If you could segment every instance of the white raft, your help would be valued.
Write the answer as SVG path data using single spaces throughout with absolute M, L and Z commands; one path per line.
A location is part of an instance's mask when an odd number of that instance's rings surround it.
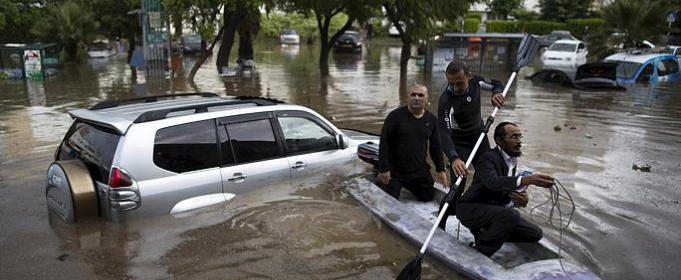
M 473 236 L 464 226 L 460 227 L 459 238 L 456 237 L 458 221 L 455 216 L 451 216 L 447 223 L 447 232 L 438 229 L 429 244 L 426 257 L 434 257 L 464 275 L 473 279 L 538 279 L 551 280 L 563 279 L 582 280 L 601 279 L 585 267 L 571 263 L 565 258 L 565 252 L 560 253 L 563 257 L 562 264 L 558 257 L 558 248 L 548 240 L 543 239 L 538 243 L 505 243 L 501 249 L 495 253 L 491 259 L 478 252 L 467 245 L 473 241 Z M 343 182 L 343 186 L 353 197 L 379 217 L 383 222 L 420 247 L 425 239 L 437 218 L 438 210 L 438 205 L 435 201 L 427 202 L 419 202 L 407 191 L 403 191 L 399 201 L 386 193 L 365 177 L 356 177 Z

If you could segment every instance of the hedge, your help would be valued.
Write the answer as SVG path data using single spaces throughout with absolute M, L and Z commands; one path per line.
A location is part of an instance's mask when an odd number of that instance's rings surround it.
M 496 21 L 488 21 L 486 24 L 486 31 L 489 32 L 512 33 L 517 33 L 521 32 L 522 28 L 522 23 L 517 21 L 498 21 L 494 20 Z
M 589 26 L 589 34 L 591 35 L 599 33 L 605 26 L 604 20 L 599 18 L 587 18 L 583 19 L 570 19 L 566 21 L 567 30 L 568 30 L 576 37 L 582 40 L 581 36 L 585 26 Z
M 533 34 L 541 35 L 550 34 L 552 30 L 564 30 L 567 28 L 565 23 L 559 22 L 543 21 L 539 20 L 537 21 L 530 21 L 524 22 L 524 28 L 520 30 Z
M 474 33 L 478 31 L 480 20 L 472 18 L 468 18 L 464 20 L 464 32 L 469 33 Z

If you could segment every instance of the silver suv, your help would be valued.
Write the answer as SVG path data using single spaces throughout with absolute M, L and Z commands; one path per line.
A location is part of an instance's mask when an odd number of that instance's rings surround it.
M 99 103 L 88 109 L 81 109 L 68 112 L 75 120 L 56 152 L 55 161 L 48 168 L 46 194 L 48 208 L 64 220 L 73 221 L 99 215 L 115 221 L 134 215 L 178 214 L 211 205 L 227 202 L 235 196 L 262 187 L 288 181 L 294 184 L 313 173 L 356 159 L 356 146 L 364 142 L 377 140 L 376 136 L 348 130 L 340 130 L 322 116 L 310 109 L 269 99 L 248 97 L 222 97 L 209 93 L 193 93 L 148 97 Z

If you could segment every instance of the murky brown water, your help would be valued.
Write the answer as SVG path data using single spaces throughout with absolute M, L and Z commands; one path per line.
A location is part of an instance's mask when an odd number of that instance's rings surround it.
M 228 94 L 267 96 L 314 108 L 339 126 L 378 132 L 386 113 L 401 104 L 398 94 L 400 46 L 381 43 L 368 44 L 361 55 L 338 55 L 331 58 L 331 77 L 321 82 L 317 70 L 318 49 L 309 46 L 285 47 L 268 43 L 257 45 L 257 76 L 222 79 L 214 73 L 214 63 L 207 64 L 198 72 L 195 88 L 180 78 L 146 80 L 142 73 L 134 82 L 122 57 L 67 66 L 57 75 L 42 82 L 0 81 L 0 243 L 0 279 L 50 278 L 145 279 L 336 279 L 392 279 L 419 249 L 392 232 L 336 186 L 340 178 L 319 177 L 302 186 L 274 187 L 237 198 L 227 206 L 184 218 L 158 217 L 121 225 L 98 221 L 70 226 L 48 218 L 44 197 L 45 174 L 55 148 L 71 122 L 67 110 L 86 107 L 102 100 L 197 90 Z M 521 167 L 553 175 L 564 183 L 577 203 L 577 213 L 563 240 L 565 249 L 605 279 L 670 279 L 681 274 L 676 262 L 681 255 L 681 191 L 677 188 L 681 163 L 681 107 L 681 84 L 637 85 L 626 91 L 586 92 L 568 88 L 535 84 L 520 78 L 509 94 L 507 104 L 496 120 L 518 122 L 526 137 Z M 422 82 L 430 86 L 433 110 L 444 84 L 443 73 L 426 74 L 411 62 L 406 83 Z M 430 260 L 424 269 L 426 279 L 459 278 L 454 272 Z M 548 196 L 538 188 L 532 192 L 532 203 L 539 203 Z M 560 233 L 543 223 L 547 238 L 557 241 Z M 652 173 L 631 170 L 632 164 L 651 164 Z M 492 73 L 493 77 L 506 81 L 508 73 Z M 520 77 L 533 73 L 529 66 L 522 71 Z M 491 106 L 484 103 L 483 114 L 491 113 Z M 189 69 L 193 58 L 185 58 L 185 69 Z M 541 218 L 549 210 L 542 208 L 536 216 Z M 564 128 L 554 132 L 556 124 Z

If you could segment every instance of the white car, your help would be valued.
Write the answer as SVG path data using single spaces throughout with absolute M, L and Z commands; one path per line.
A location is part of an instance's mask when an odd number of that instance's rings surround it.
M 300 44 L 300 37 L 296 30 L 292 29 L 283 29 L 280 35 L 280 43 L 283 44 Z
M 578 40 L 557 40 L 542 54 L 541 59 L 544 67 L 577 67 L 586 63 L 587 59 L 588 51 L 584 43 Z

